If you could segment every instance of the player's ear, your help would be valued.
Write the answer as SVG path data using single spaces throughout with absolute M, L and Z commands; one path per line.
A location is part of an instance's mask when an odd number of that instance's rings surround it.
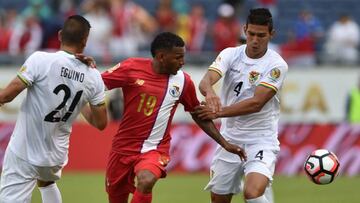
M 244 25 L 243 28 L 243 30 L 246 36 L 247 25 Z
M 59 30 L 58 33 L 58 39 L 61 43 L 62 41 L 62 36 L 61 38 L 62 34 L 62 30 Z
M 270 32 L 270 37 L 271 39 L 275 36 L 275 32 L 276 33 L 274 29 Z

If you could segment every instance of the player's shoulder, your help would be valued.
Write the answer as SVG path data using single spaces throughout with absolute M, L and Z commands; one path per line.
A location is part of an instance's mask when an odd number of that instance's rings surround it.
M 132 69 L 143 69 L 145 65 L 146 66 L 151 65 L 152 61 L 152 60 L 148 58 L 132 57 L 130 58 L 128 58 L 120 62 L 120 66 L 121 68 Z
M 138 64 L 146 64 L 151 63 L 152 60 L 149 58 L 148 58 L 133 57 L 126 59 L 121 63 L 125 63 Z
M 272 49 L 269 49 L 268 52 L 269 52 L 268 56 L 268 60 L 274 65 L 272 66 L 280 66 L 285 68 L 288 69 L 288 65 L 287 63 L 280 54 Z
M 27 58 L 32 59 L 36 59 L 38 60 L 41 59 L 39 60 L 44 59 L 49 59 L 49 55 L 50 56 L 54 53 L 51 53 L 43 51 L 36 51 L 34 52 Z

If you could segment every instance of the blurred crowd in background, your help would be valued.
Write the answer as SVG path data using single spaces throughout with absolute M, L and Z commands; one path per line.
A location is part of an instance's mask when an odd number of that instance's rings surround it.
M 267 7 L 272 11 L 276 32 L 271 47 L 277 51 L 286 59 L 290 66 L 313 67 L 329 64 L 333 65 L 352 66 L 359 65 L 359 51 L 360 33 L 359 29 L 360 5 L 357 0 L 301 0 L 157 0 L 0 0 L 0 64 L 20 64 L 26 56 L 37 50 L 55 50 L 59 48 L 57 34 L 63 22 L 69 15 L 80 14 L 89 20 L 92 27 L 85 53 L 93 56 L 102 64 L 112 64 L 124 58 L 131 56 L 150 56 L 149 45 L 153 36 L 158 32 L 169 31 L 177 33 L 187 42 L 187 62 L 195 64 L 209 64 L 218 52 L 227 47 L 236 46 L 244 42 L 243 26 L 246 21 L 245 17 L 249 9 L 255 7 Z

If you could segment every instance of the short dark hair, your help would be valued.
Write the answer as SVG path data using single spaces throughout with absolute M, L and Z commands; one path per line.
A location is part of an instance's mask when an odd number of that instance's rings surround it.
M 272 32 L 273 28 L 273 23 L 272 16 L 268 8 L 257 8 L 255 9 L 250 9 L 250 12 L 247 18 L 246 26 L 248 26 L 248 24 L 261 25 L 268 25 L 269 31 L 270 32 Z
M 158 34 L 152 42 L 151 45 L 151 53 L 154 58 L 155 56 L 157 51 L 162 49 L 169 50 L 170 50 L 175 47 L 184 47 L 185 45 L 185 43 L 182 38 L 175 34 L 170 32 L 165 32 Z
M 83 17 L 79 15 L 73 15 L 69 17 L 68 17 L 64 24 L 61 34 L 61 37 L 62 43 L 72 45 L 78 45 L 82 43 L 82 42 L 88 35 L 91 27 L 89 22 Z

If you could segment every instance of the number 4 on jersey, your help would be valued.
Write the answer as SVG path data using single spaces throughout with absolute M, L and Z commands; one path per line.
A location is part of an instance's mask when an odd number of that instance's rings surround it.
M 256 154 L 255 158 L 259 158 L 261 161 L 263 158 L 263 150 L 261 150 Z
M 236 96 L 238 96 L 240 94 L 241 88 L 243 84 L 243 82 L 240 82 L 235 86 L 234 91 L 236 92 Z

